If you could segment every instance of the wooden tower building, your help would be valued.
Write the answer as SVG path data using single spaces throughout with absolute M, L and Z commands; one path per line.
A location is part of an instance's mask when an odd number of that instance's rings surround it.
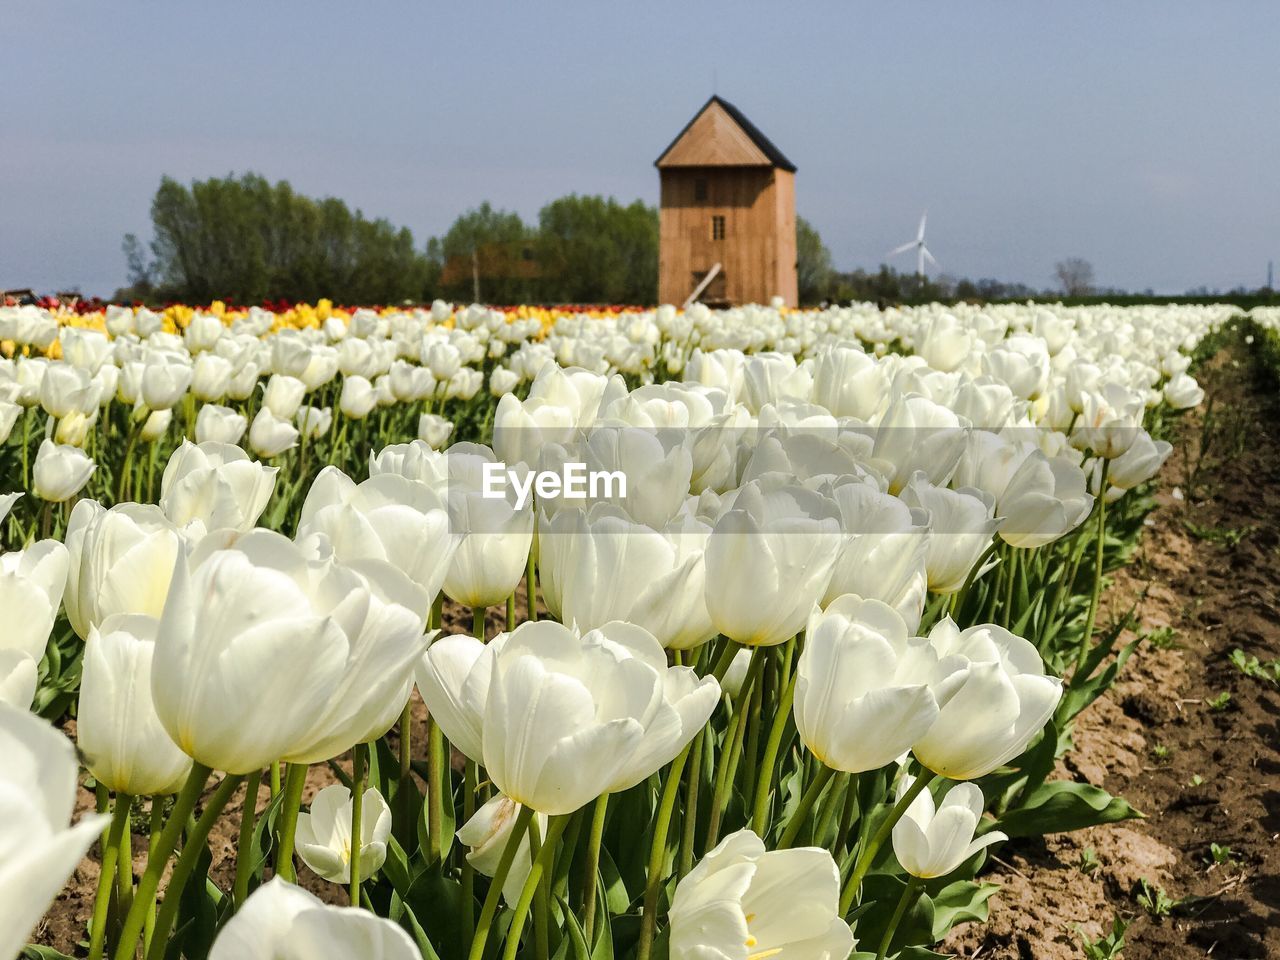
M 735 106 L 713 95 L 655 162 L 660 174 L 660 236 L 659 303 L 683 304 L 717 262 L 721 269 L 696 299 L 713 306 L 766 303 L 780 295 L 788 306 L 797 306 L 797 259 L 794 190 L 795 166 Z

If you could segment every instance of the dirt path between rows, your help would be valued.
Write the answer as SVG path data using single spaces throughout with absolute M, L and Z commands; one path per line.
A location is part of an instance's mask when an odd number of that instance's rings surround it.
M 1133 563 L 1113 575 L 1101 621 L 1123 617 L 1136 604 L 1136 633 L 1149 635 L 1114 688 L 1080 718 L 1064 772 L 1123 796 L 1146 815 L 1145 819 L 1007 845 L 988 879 L 1004 884 L 986 926 L 957 930 L 947 945 L 961 956 L 1039 960 L 1086 956 L 1082 943 L 1112 933 L 1115 916 L 1128 923 L 1122 956 L 1131 960 L 1172 960 L 1185 957 L 1280 958 L 1280 692 L 1274 680 L 1249 675 L 1232 661 L 1233 650 L 1258 659 L 1263 670 L 1280 652 L 1280 391 L 1254 363 L 1241 340 L 1198 372 L 1211 398 L 1212 445 L 1192 483 L 1205 415 L 1197 412 L 1183 424 L 1184 439 L 1164 468 L 1157 500 Z

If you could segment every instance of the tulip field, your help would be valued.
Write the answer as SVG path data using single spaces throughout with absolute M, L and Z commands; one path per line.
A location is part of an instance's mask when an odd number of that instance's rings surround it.
M 1124 798 L 1063 774 L 1077 719 L 1115 683 L 1135 648 L 1099 609 L 1104 575 L 1129 561 L 1179 421 L 1205 397 L 1194 373 L 1239 311 L 1231 306 L 977 306 L 539 310 L 468 307 L 341 309 L 325 302 L 290 309 L 113 307 L 75 315 L 38 307 L 0 307 L 0 711 L 0 957 L 457 960 L 924 960 L 957 924 L 985 922 L 998 888 L 983 873 L 1008 844 L 1139 816 Z M 42 937 L 42 918 L 78 870 L 97 879 L 69 940 Z M 1280 358 L 1279 315 L 1259 307 L 1251 323 Z

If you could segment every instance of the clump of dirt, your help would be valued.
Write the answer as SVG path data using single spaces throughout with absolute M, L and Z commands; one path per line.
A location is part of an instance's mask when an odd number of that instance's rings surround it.
M 1196 472 L 1203 416 L 1193 414 L 1182 426 L 1187 440 L 1164 467 L 1161 493 L 1133 563 L 1116 573 L 1106 596 L 1102 622 L 1124 616 L 1136 602 L 1137 633 L 1154 637 L 1129 661 L 1119 683 L 1079 718 L 1063 772 L 1126 798 L 1146 819 L 1006 846 L 989 877 L 1005 886 L 992 903 L 990 923 L 956 929 L 945 945 L 962 956 L 1034 959 L 1082 956 L 1082 940 L 1108 934 L 1116 915 L 1128 922 L 1124 955 L 1131 960 L 1166 960 L 1185 957 L 1280 958 L 1280 689 L 1269 679 L 1249 675 L 1231 660 L 1236 648 L 1264 665 L 1280 657 L 1280 557 L 1280 393 L 1237 344 L 1200 373 L 1217 410 L 1231 411 L 1226 426 L 1220 416 L 1209 454 Z M 1143 893 L 1156 910 L 1139 904 Z

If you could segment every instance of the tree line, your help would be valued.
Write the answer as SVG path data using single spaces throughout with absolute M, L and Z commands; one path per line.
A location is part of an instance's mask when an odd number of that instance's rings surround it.
M 659 219 L 657 209 L 638 200 L 626 205 L 610 197 L 569 194 L 545 204 L 534 223 L 485 202 L 459 216 L 445 233 L 418 246 L 410 230 L 383 219 L 370 219 L 337 198 L 314 199 L 296 192 L 286 180 L 272 183 L 260 175 L 249 173 L 182 183 L 165 176 L 150 205 L 153 238 L 147 247 L 132 233 L 123 238 L 129 285 L 115 292 L 116 301 L 200 303 L 216 299 L 243 304 L 330 300 L 342 304 L 386 304 L 444 299 L 455 302 L 653 304 L 657 288 Z M 1122 291 L 1094 289 L 1091 265 L 1075 257 L 1056 266 L 1057 287 L 1046 290 L 990 279 L 916 276 L 881 265 L 878 270 L 839 270 L 816 228 L 797 217 L 797 261 L 800 302 L 806 305 L 868 300 L 889 303 L 966 300 L 1013 300 L 1052 296 L 1119 295 Z
M 640 200 L 629 204 L 598 196 L 567 195 L 542 207 L 536 224 L 526 224 L 517 213 L 495 209 L 487 202 L 460 215 L 445 234 L 418 246 L 410 230 L 383 219 L 370 219 L 337 198 L 314 199 L 296 192 L 286 180 L 274 184 L 253 173 L 184 183 L 164 177 L 150 205 L 153 238 L 148 248 L 132 233 L 123 238 L 129 285 L 116 292 L 116 300 L 205 302 L 221 299 L 239 304 L 327 299 L 344 304 L 379 304 L 428 301 L 435 298 L 505 304 L 531 302 L 652 303 L 657 287 L 658 213 Z

